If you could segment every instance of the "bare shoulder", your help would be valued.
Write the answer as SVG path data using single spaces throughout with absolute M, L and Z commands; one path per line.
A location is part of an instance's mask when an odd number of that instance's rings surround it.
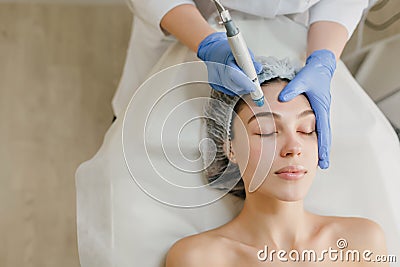
M 166 262 L 166 267 L 178 267 L 183 266 L 187 267 L 208 266 L 223 266 L 227 265 L 227 250 L 224 238 L 212 232 L 203 233 L 186 237 L 176 242 L 170 249 L 167 255 Z
M 365 218 L 351 217 L 332 217 L 337 219 L 335 219 L 335 229 L 336 237 L 340 238 L 344 238 L 348 243 L 349 247 L 357 249 L 366 249 L 371 250 L 377 253 L 386 253 L 386 244 L 385 235 L 383 230 L 381 226 L 377 223 L 371 220 Z

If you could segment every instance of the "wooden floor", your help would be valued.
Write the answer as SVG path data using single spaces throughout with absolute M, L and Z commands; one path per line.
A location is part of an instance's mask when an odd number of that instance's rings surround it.
M 78 165 L 92 156 L 100 146 L 104 135 L 112 120 L 110 101 L 120 78 L 130 34 L 132 17 L 128 8 L 121 6 L 79 6 L 57 5 L 1 4 L 0 9 L 0 267 L 79 267 L 77 248 L 75 205 L 75 188 L 74 174 Z
M 105 132 L 111 123 L 112 115 L 110 101 L 120 78 L 130 34 L 132 16 L 128 8 L 121 6 L 107 6 L 8 4 L 1 3 L 0 8 L 0 267 L 79 267 L 77 248 L 76 228 L 75 187 L 74 174 L 78 165 L 92 156 L 100 146 Z M 367 44 L 377 38 L 400 32 L 400 22 L 380 33 L 367 29 L 365 39 Z M 383 14 L 394 14 L 393 8 L 386 8 Z M 386 19 L 373 17 L 377 23 Z M 400 1 L 390 1 L 400 6 Z

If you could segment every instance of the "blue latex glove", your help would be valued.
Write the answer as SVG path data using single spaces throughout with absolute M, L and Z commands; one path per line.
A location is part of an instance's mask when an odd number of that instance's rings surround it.
M 295 77 L 281 92 L 278 99 L 281 101 L 289 101 L 301 93 L 305 93 L 316 116 L 316 130 L 318 135 L 319 167 L 325 169 L 329 167 L 329 156 L 331 144 L 330 113 L 330 106 L 331 102 L 330 87 L 331 80 L 336 67 L 336 61 L 335 56 L 330 50 L 316 50 L 307 59 L 305 65 Z
M 229 95 L 242 95 L 247 94 L 255 90 L 255 86 L 247 75 L 245 75 L 237 64 L 228 42 L 227 35 L 223 32 L 215 32 L 206 37 L 200 44 L 197 52 L 197 56 L 206 63 L 208 74 L 208 79 L 210 84 L 213 89 L 217 90 Z M 255 61 L 252 53 L 249 49 L 257 74 L 262 71 L 262 64 Z M 221 64 L 214 64 L 219 63 Z

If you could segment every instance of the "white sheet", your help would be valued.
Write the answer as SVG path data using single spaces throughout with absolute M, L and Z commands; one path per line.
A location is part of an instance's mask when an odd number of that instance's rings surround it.
M 148 133 L 148 157 L 143 154 L 144 148 L 142 141 L 144 133 L 142 128 L 147 110 L 163 92 L 178 80 L 205 79 L 206 73 L 199 71 L 196 66 L 196 71 L 173 69 L 164 73 L 159 80 L 153 79 L 140 88 L 126 114 L 130 122 L 123 125 L 123 118 L 118 118 L 106 134 L 103 145 L 94 157 L 80 166 L 76 173 L 79 253 L 82 267 L 101 266 L 163 266 L 164 255 L 175 241 L 185 236 L 218 226 L 229 220 L 240 210 L 241 201 L 234 197 L 228 196 L 210 205 L 195 209 L 183 209 L 165 205 L 147 195 L 137 184 L 152 189 L 152 195 L 160 196 L 161 200 L 167 198 L 162 182 L 154 186 L 155 177 L 154 168 L 166 176 L 174 176 L 177 182 L 185 182 L 176 175 L 179 171 L 170 167 L 160 153 L 159 122 L 166 116 L 168 107 L 187 99 L 208 94 L 207 85 L 176 89 L 174 98 L 160 104 L 152 114 Z M 331 122 L 333 137 L 330 168 L 326 171 L 319 171 L 315 182 L 306 200 L 306 207 L 321 214 L 349 216 L 360 216 L 370 218 L 381 224 L 386 233 L 390 253 L 400 257 L 400 210 L 396 203 L 400 203 L 400 146 L 393 129 L 376 106 L 357 84 L 343 64 L 339 62 L 332 84 L 332 107 Z M 303 60 L 306 41 L 306 31 L 302 26 L 283 17 L 276 20 L 236 20 L 248 44 L 256 55 L 298 58 Z M 161 58 L 153 73 L 178 63 L 196 60 L 195 55 L 180 44 L 174 44 Z M 184 135 L 182 146 L 188 156 L 195 156 L 199 138 L 200 124 L 196 123 Z M 195 184 L 202 180 L 201 175 L 182 173 L 183 178 L 189 175 Z M 181 114 L 202 114 L 201 110 L 197 104 L 192 109 Z M 136 178 L 136 182 L 132 179 L 126 163 Z M 128 159 L 125 163 L 122 142 Z M 197 168 L 199 163 L 194 162 L 190 167 Z M 180 200 L 172 197 L 168 202 Z M 172 139 L 164 144 L 172 143 Z M 154 165 L 149 163 L 149 157 Z

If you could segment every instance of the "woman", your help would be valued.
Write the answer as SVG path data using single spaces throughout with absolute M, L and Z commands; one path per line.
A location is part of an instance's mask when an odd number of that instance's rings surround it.
M 245 188 L 239 184 L 232 192 L 238 195 L 245 195 L 245 202 L 242 210 L 236 218 L 221 227 L 182 239 L 171 248 L 167 257 L 166 267 L 217 266 L 254 266 L 263 265 L 267 261 L 276 267 L 288 262 L 290 266 L 297 263 L 302 266 L 335 264 L 341 266 L 363 266 L 377 255 L 385 255 L 386 249 L 384 234 L 379 225 L 367 219 L 322 216 L 308 212 L 304 209 L 303 200 L 311 185 L 316 172 L 318 161 L 318 151 L 315 115 L 306 96 L 301 94 L 288 102 L 281 103 L 278 99 L 279 93 L 296 74 L 288 62 L 269 58 L 264 63 L 260 79 L 263 91 L 269 106 L 257 107 L 248 95 L 242 99 L 214 91 L 211 95 L 212 100 L 206 110 L 209 136 L 215 143 L 217 148 L 214 160 L 207 168 L 207 174 L 211 181 L 220 188 L 228 187 L 229 181 L 237 179 L 236 175 L 240 174 Z M 326 252 L 333 249 L 343 251 L 343 255 L 334 257 Z M 315 257 L 301 258 L 305 251 L 315 251 Z M 363 256 L 367 250 L 372 252 L 367 259 Z M 344 253 L 350 251 L 359 251 L 359 255 L 349 253 Z M 284 251 L 278 256 L 270 252 Z M 346 247 L 340 242 L 347 242 Z M 384 264 L 377 266 L 388 266 Z
M 336 61 L 340 56 L 347 41 L 350 37 L 361 17 L 363 9 L 367 7 L 368 0 L 337 1 L 325 0 L 313 0 L 299 1 L 285 0 L 243 1 L 226 0 L 221 1 L 227 8 L 248 14 L 266 18 L 273 18 L 279 15 L 300 15 L 296 18 L 309 26 L 308 34 L 307 57 L 313 60 L 308 60 L 303 70 L 299 75 L 282 93 L 279 99 L 283 101 L 288 101 L 298 94 L 305 92 L 309 99 L 313 110 L 317 115 L 317 129 L 320 133 L 318 137 L 319 151 L 319 166 L 324 169 L 329 167 L 329 155 L 331 143 L 331 135 L 329 118 L 330 98 L 330 82 L 335 69 Z M 131 39 L 130 50 L 127 57 L 125 69 L 121 82 L 113 100 L 114 116 L 121 117 L 134 91 L 144 80 L 150 70 L 170 44 L 165 36 L 171 34 L 194 52 L 204 61 L 216 62 L 238 68 L 234 60 L 225 35 L 217 32 L 207 21 L 211 12 L 215 8 L 210 0 L 176 0 L 164 1 L 156 0 L 150 1 L 132 0 L 134 13 L 133 32 Z M 233 82 L 229 74 L 212 79 L 225 86 L 211 86 L 215 89 L 234 94 L 245 94 L 254 90 L 249 79 L 243 75 L 241 80 Z M 209 70 L 210 75 L 216 73 L 212 66 Z M 308 13 L 310 19 L 304 19 Z M 256 69 L 260 67 L 255 61 Z

